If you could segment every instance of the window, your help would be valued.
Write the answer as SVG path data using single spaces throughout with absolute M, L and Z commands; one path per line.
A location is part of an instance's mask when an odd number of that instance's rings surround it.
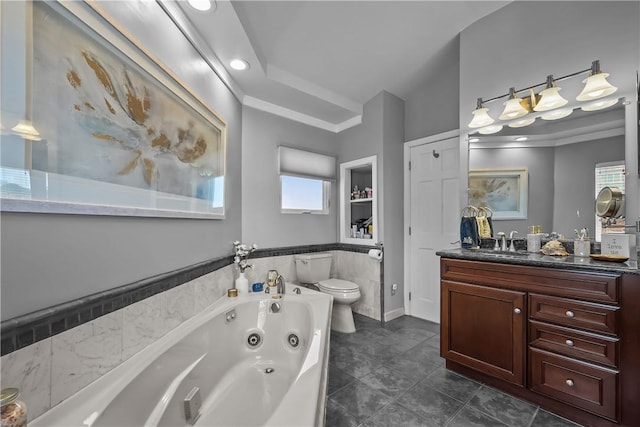
M 603 187 L 616 187 L 620 189 L 624 195 L 625 191 L 625 165 L 623 160 L 618 162 L 612 162 L 596 164 L 595 173 L 595 196 L 596 198 Z M 596 230 L 595 235 L 596 241 L 601 241 L 601 235 L 611 233 L 625 233 L 625 218 L 618 218 L 610 221 L 596 216 Z M 609 224 L 605 227 L 602 227 L 605 223 Z
M 335 180 L 336 172 L 336 161 L 334 157 L 288 147 L 280 146 L 278 150 L 279 162 L 279 170 L 281 185 L 281 212 L 286 213 L 299 213 L 328 214 L 331 185 L 331 181 Z
M 327 214 L 329 209 L 329 195 L 331 186 L 330 182 L 317 179 L 305 178 L 281 175 L 281 208 L 283 213 L 312 213 Z

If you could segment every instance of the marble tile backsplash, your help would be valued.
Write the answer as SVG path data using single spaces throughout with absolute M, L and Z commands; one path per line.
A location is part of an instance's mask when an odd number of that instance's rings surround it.
M 108 372 L 168 332 L 207 307 L 225 294 L 233 281 L 233 264 L 205 275 L 165 292 L 155 295 L 51 337 L 3 356 L 0 360 L 1 377 L 0 382 L 2 388 L 15 387 L 20 389 L 22 398 L 27 405 L 30 419 L 35 418 Z
M 1 371 L 0 384 L 2 388 L 15 387 L 20 389 L 22 399 L 27 403 L 30 420 L 35 418 L 108 372 L 193 316 L 201 312 L 225 294 L 227 289 L 232 287 L 237 274 L 236 267 L 232 264 L 199 277 L 167 291 L 152 296 L 53 336 L 0 357 Z M 353 306 L 353 311 L 380 320 L 380 264 L 363 253 L 334 250 L 331 276 L 355 282 L 361 287 L 362 299 Z M 250 284 L 264 281 L 268 270 L 275 269 L 286 278 L 287 282 L 297 282 L 293 255 L 278 256 L 249 259 L 254 268 L 247 271 Z

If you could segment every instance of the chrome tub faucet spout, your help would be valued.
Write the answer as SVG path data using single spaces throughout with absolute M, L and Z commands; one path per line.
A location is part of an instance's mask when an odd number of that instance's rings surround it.
M 284 278 L 282 275 L 278 275 L 276 279 L 276 293 L 279 294 L 285 294 L 286 287 Z

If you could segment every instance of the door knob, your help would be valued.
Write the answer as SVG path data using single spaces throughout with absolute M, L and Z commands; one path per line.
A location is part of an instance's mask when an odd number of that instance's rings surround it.
M 570 310 L 567 310 L 565 314 L 566 314 L 567 317 L 572 318 L 575 316 L 574 312 Z
M 574 346 L 574 342 L 572 340 L 568 339 L 565 342 L 566 345 L 570 346 Z
M 514 311 L 515 314 L 519 314 L 521 313 L 521 309 L 519 308 L 515 308 Z
M 566 385 L 570 387 L 573 387 L 574 385 L 574 384 L 573 380 L 569 379 L 566 380 Z

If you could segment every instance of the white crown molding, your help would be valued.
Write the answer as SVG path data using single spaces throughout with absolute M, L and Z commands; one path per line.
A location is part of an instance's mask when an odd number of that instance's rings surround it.
M 269 79 L 293 88 L 327 102 L 357 114 L 362 114 L 363 108 L 362 104 L 313 83 L 277 67 L 271 64 L 267 64 L 266 75 Z
M 194 30 L 188 18 L 179 6 L 177 2 L 165 0 L 158 0 L 158 3 L 180 31 L 211 69 L 221 80 L 240 102 L 245 96 L 244 92 L 227 71 L 222 63 L 211 49 L 199 32 Z
M 242 102 L 246 106 L 250 107 L 301 123 L 335 133 L 338 133 L 344 130 L 357 125 L 361 123 L 362 117 L 361 115 L 352 118 L 337 124 L 333 123 L 293 110 L 253 97 L 245 95 Z

